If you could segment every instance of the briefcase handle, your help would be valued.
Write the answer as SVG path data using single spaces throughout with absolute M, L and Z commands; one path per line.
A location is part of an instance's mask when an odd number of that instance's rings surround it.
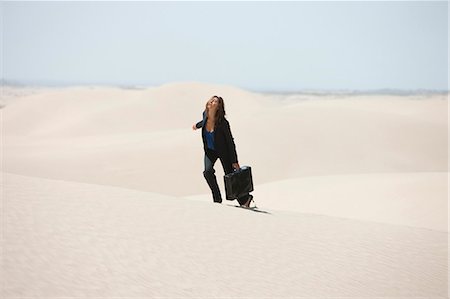
M 248 166 L 243 166 L 238 169 L 233 169 L 233 172 L 239 172 L 244 170 L 250 167 Z

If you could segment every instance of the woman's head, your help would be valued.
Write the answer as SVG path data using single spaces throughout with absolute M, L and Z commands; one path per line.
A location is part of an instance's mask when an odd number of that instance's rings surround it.
M 225 117 L 226 113 L 225 112 L 224 101 L 222 97 L 214 95 L 207 101 L 206 106 L 206 111 L 208 116 L 210 112 L 216 112 L 214 113 L 215 117 L 215 123 L 217 124 L 221 122 Z

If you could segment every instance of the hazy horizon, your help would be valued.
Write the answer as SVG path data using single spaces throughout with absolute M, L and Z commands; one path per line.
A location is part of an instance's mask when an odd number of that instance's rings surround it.
M 157 86 L 174 82 L 198 82 L 236 86 L 242 89 L 263 92 L 293 92 L 307 90 L 379 91 L 383 90 L 406 91 L 417 90 L 448 91 L 448 3 L 443 1 L 433 2 L 359 2 L 85 2 L 1 2 L 2 76 L 7 83 L 41 86 Z
M 372 95 L 402 95 L 406 96 L 410 95 L 431 94 L 449 94 L 450 90 L 438 89 L 392 89 L 388 88 L 380 89 L 320 89 L 305 88 L 296 90 L 259 90 L 236 86 L 232 86 L 246 91 L 267 94 L 289 95 L 300 94 L 312 94 L 321 95 L 334 94 L 361 95 L 365 94 Z M 94 88 L 112 88 L 136 90 L 143 90 L 149 88 L 156 88 L 168 84 L 179 84 L 194 83 L 207 84 L 222 85 L 226 86 L 227 84 L 187 81 L 171 82 L 155 85 L 143 85 L 121 84 L 116 84 L 78 83 L 60 83 L 34 84 L 23 82 L 12 82 L 3 80 L 0 88 L 4 87 L 21 88 L 43 89 L 48 88 L 75 88 L 79 87 Z

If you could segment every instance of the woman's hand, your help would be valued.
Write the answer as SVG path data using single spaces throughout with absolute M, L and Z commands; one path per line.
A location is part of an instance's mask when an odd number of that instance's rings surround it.
M 239 163 L 233 163 L 232 166 L 235 170 L 239 170 L 240 168 Z
M 193 130 L 197 130 L 198 128 L 197 129 L 196 124 L 193 124 L 192 128 Z

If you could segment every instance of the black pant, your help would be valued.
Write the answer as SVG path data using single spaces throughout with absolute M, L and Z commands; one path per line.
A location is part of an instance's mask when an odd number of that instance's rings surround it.
M 215 151 L 207 149 L 209 150 L 205 155 L 204 159 L 205 169 L 203 174 L 212 192 L 213 200 L 214 202 L 221 203 L 222 201 L 220 190 L 217 181 L 215 174 L 214 165 L 218 158 L 220 159 L 225 175 L 233 172 L 232 164 L 229 159 L 223 157 L 219 157 Z M 249 194 L 245 194 L 237 199 L 240 205 L 244 204 L 248 201 Z

